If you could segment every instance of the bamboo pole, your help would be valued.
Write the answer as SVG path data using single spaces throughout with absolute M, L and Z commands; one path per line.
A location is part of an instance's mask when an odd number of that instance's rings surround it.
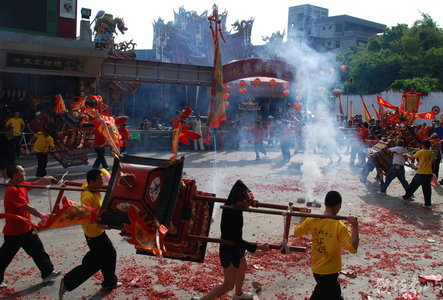
M 209 242 L 222 244 L 229 245 L 234 245 L 233 241 L 223 239 L 215 238 L 200 236 L 192 235 L 188 235 L 188 238 L 205 242 Z M 290 251 L 300 252 L 304 252 L 306 251 L 306 247 L 288 246 Z M 280 250 L 282 246 L 278 244 L 268 244 L 269 248 L 271 249 L 275 249 Z M 258 245 L 258 243 L 250 243 L 253 244 Z
M 106 189 L 96 189 L 98 190 L 87 189 L 75 187 L 67 187 L 56 185 L 24 185 L 20 184 L 16 185 L 3 183 L 0 183 L 0 186 L 9 186 L 24 187 L 34 189 L 56 190 L 71 191 L 76 191 L 80 192 L 84 191 L 101 192 L 105 192 L 108 190 Z
M 276 204 L 267 203 L 259 202 L 259 201 L 253 206 L 256 207 L 270 208 L 272 209 L 287 210 L 289 206 Z M 225 203 L 227 200 L 227 198 L 212 197 L 210 196 L 196 195 L 195 199 L 198 200 L 210 202 L 216 202 Z M 302 209 L 299 207 L 292 206 L 292 210 L 295 211 L 299 211 Z M 307 208 L 302 208 L 309 211 L 308 212 L 312 211 L 311 210 Z
M 271 210 L 259 209 L 250 208 L 242 209 L 230 206 L 222 205 L 221 208 L 224 209 L 231 209 L 233 210 L 249 212 L 266 214 L 279 215 L 286 216 L 307 217 L 316 218 L 320 218 L 324 219 L 325 218 L 341 220 L 347 220 L 348 217 L 336 215 L 331 215 L 313 214 L 309 213 L 289 212 L 284 212 Z

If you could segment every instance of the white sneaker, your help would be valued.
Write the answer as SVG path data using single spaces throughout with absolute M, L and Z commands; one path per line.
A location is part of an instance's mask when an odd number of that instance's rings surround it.
M 8 287 L 8 285 L 6 283 L 2 282 L 0 284 L 0 289 L 3 289 Z
M 240 295 L 234 294 L 233 298 L 232 298 L 233 300 L 246 299 L 253 299 L 254 294 L 249 292 L 242 292 L 242 294 Z
M 61 274 L 61 271 L 55 270 L 53 271 L 52 272 L 52 273 L 42 279 L 44 281 L 42 282 L 47 282 L 52 280 Z

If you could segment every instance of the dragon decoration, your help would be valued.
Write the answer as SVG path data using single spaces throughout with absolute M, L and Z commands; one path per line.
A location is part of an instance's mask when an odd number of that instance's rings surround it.
M 91 139 L 94 134 L 99 134 L 103 135 L 114 156 L 121 156 L 120 150 L 121 142 L 117 127 L 118 125 L 126 123 L 128 117 L 124 116 L 114 118 L 110 113 L 108 106 L 104 104 L 101 96 L 95 95 L 80 97 L 75 97 L 70 112 L 67 108 L 61 95 L 56 95 L 55 111 L 56 116 L 60 117 L 64 124 L 57 134 L 55 145 L 57 151 L 50 154 L 65 167 L 81 164 L 87 164 L 87 159 L 86 155 L 92 143 Z
M 117 34 L 117 28 L 123 35 L 127 29 L 124 22 L 122 18 L 114 18 L 112 14 L 104 14 L 103 16 L 97 19 L 94 28 L 94 42 L 96 43 L 96 47 L 101 48 L 108 48 L 114 44 L 114 38 L 115 38 L 114 34 Z

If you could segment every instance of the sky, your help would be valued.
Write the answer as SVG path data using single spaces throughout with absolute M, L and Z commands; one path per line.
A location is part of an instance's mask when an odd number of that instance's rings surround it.
M 443 1 L 439 0 L 375 0 L 365 1 L 333 0 L 314 0 L 307 2 L 303 1 L 289 0 L 226 0 L 216 2 L 220 12 L 227 11 L 228 17 L 226 26 L 228 31 L 236 20 L 248 20 L 252 17 L 255 19 L 252 32 L 252 41 L 254 45 L 264 44 L 262 37 L 271 36 L 274 31 L 287 32 L 288 8 L 295 5 L 309 4 L 329 9 L 329 16 L 342 15 L 344 14 L 384 24 L 390 27 L 402 23 L 412 25 L 416 20 L 421 19 L 421 13 L 428 13 L 439 26 L 443 27 Z M 210 12 L 214 2 L 201 0 L 162 0 L 158 1 L 140 0 L 77 0 L 78 23 L 81 19 L 80 8 L 91 8 L 91 21 L 100 9 L 117 17 L 123 17 L 128 31 L 123 35 L 117 35 L 116 42 L 133 40 L 137 44 L 136 49 L 152 49 L 153 28 L 152 23 L 160 17 L 166 22 L 173 21 L 173 11 L 178 12 L 179 6 L 188 11 L 195 11 L 200 15 L 206 10 Z

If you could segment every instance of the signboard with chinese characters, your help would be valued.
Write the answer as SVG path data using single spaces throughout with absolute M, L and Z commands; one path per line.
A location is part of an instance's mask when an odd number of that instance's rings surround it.
M 74 72 L 79 72 L 83 71 L 83 64 L 81 60 L 76 58 L 48 57 L 50 56 L 39 56 L 23 54 L 7 53 L 6 60 L 6 67 L 25 68 L 41 69 L 61 71 Z
M 64 18 L 75 19 L 76 17 L 76 0 L 61 0 L 60 3 L 60 17 Z
M 295 76 L 296 70 L 294 66 L 287 63 L 283 61 L 272 59 L 263 59 L 251 58 L 253 59 L 240 60 L 234 61 L 230 63 L 223 65 L 223 79 L 225 83 L 243 78 L 254 77 L 267 77 L 278 78 L 290 82 L 295 81 Z

